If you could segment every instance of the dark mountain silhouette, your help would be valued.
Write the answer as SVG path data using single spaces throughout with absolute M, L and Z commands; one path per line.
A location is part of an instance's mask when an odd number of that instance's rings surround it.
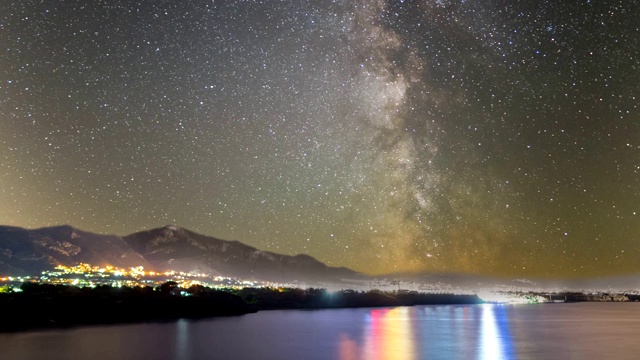
M 63 265 L 72 266 L 78 263 L 89 263 L 97 265 L 111 265 L 119 267 L 128 267 L 140 265 L 151 268 L 151 264 L 138 254 L 120 237 L 109 235 L 99 235 L 79 230 L 69 226 L 60 226 L 31 230 L 15 227 L 0 226 L 0 272 L 12 274 L 38 274 L 44 270 L 48 270 L 59 264 Z
M 357 278 L 361 275 L 349 269 L 329 267 L 308 255 L 291 256 L 262 251 L 237 241 L 226 241 L 203 235 L 175 226 L 167 226 L 137 233 L 122 237 L 111 235 L 101 235 L 79 230 L 69 226 L 60 226 L 30 230 L 16 227 L 0 226 L 0 274 L 24 275 L 37 274 L 44 270 L 48 270 L 59 264 L 71 266 L 81 262 L 101 266 L 109 265 L 126 268 L 141 265 L 148 269 L 159 271 L 174 270 L 270 281 L 338 282 L 345 278 Z
M 344 277 L 353 276 L 357 273 L 345 268 L 332 268 L 307 255 L 288 256 L 265 251 L 261 251 L 237 241 L 226 241 L 198 234 L 191 231 L 173 226 L 165 227 L 137 233 L 123 238 L 132 248 L 155 266 L 162 268 L 168 268 L 180 271 L 192 271 L 234 276 L 244 278 L 254 278 L 273 279 L 278 281 L 305 280 L 321 281 L 326 280 L 334 280 Z

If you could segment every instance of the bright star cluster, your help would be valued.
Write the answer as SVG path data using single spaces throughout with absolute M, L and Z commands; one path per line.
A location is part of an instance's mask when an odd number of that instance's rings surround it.
M 122 235 L 170 223 L 223 239 L 236 239 L 260 249 L 289 254 L 306 253 L 326 263 L 374 274 L 405 271 L 462 272 L 505 276 L 570 277 L 617 275 L 637 272 L 640 241 L 640 7 L 635 1 L 497 1 L 457 0 L 159 1 L 143 0 L 63 1 L 7 0 L 0 5 L 0 224 L 33 228 L 66 223 L 88 231 Z

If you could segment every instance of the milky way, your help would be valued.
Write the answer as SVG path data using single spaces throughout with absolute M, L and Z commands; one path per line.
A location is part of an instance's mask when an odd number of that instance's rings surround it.
M 559 277 L 610 275 L 636 272 L 640 249 L 640 6 L 633 1 L 516 2 L 459 0 L 387 1 L 23 1 L 3 1 L 0 15 L 0 224 L 30 227 L 70 224 L 88 231 L 123 234 L 172 223 L 207 235 L 244 242 L 261 249 L 290 254 L 307 253 L 329 264 L 377 274 L 398 271 L 467 272 L 496 275 Z

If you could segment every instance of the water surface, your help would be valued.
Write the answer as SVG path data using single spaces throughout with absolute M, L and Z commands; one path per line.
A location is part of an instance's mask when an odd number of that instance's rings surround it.
M 640 303 L 578 303 L 577 304 L 430 306 L 320 310 L 263 311 L 238 317 L 218 318 L 195 321 L 182 320 L 175 322 L 91 327 L 0 335 L 0 348 L 3 359 L 195 359 L 340 359 L 344 360 L 425 359 L 637 359 L 640 353 Z

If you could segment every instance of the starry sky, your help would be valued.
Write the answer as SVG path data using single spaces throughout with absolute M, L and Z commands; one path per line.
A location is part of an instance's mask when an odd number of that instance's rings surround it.
M 264 250 L 288 254 L 307 253 L 332 266 L 344 266 L 371 274 L 424 271 L 555 278 L 607 276 L 639 272 L 640 228 L 640 3 L 631 0 L 519 1 L 478 0 L 362 1 L 335 0 L 257 1 L 93 1 L 5 0 L 0 3 L 0 224 L 34 228 L 67 223 L 87 231 L 122 235 L 171 223 L 221 239 L 235 239 Z

